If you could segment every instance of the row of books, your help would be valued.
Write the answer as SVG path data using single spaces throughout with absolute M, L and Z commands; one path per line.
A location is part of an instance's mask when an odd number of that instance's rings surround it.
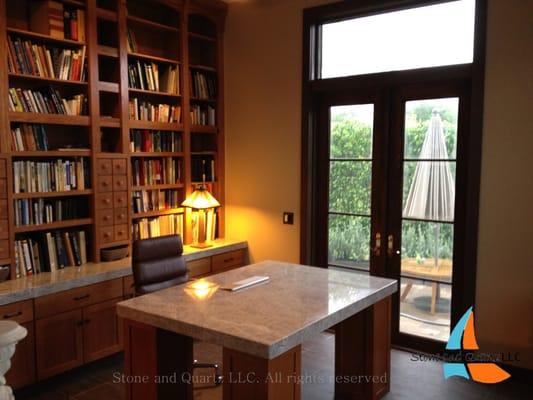
M 169 184 L 180 183 L 182 178 L 182 160 L 180 159 L 169 157 L 165 157 L 161 159 L 134 159 L 132 162 L 132 170 L 133 186 L 138 186 L 162 184 Z
M 211 182 L 215 182 L 216 178 L 215 171 L 215 160 L 213 155 L 193 155 L 191 158 L 191 177 L 193 182 L 199 182 L 204 181 Z
M 85 64 L 86 48 L 84 45 L 79 50 L 51 48 L 44 45 L 38 45 L 28 40 L 23 41 L 20 37 L 15 39 L 8 35 L 8 71 L 11 73 L 24 74 L 48 78 L 78 81 L 84 81 L 86 68 Z
M 153 62 L 141 62 L 138 60 L 128 65 L 128 70 L 129 86 L 130 88 L 154 91 L 178 95 L 180 94 L 179 66 L 160 66 Z
M 9 89 L 9 111 L 28 112 L 50 114 L 81 115 L 86 115 L 88 106 L 87 101 L 87 97 L 83 94 L 76 95 L 69 99 L 64 99 L 57 90 L 50 86 L 45 89 L 37 90 L 14 88 Z
M 217 213 L 215 209 L 211 209 L 206 212 L 205 219 L 205 227 L 206 241 L 212 241 L 216 239 L 217 235 Z M 199 236 L 199 212 L 193 212 L 191 216 L 191 230 L 192 234 L 193 242 L 198 242 Z
M 199 125 L 216 126 L 216 112 L 215 108 L 211 106 L 191 105 L 191 112 L 190 110 L 191 118 L 191 123 L 194 125 Z
M 128 52 L 138 53 L 138 47 L 136 37 L 134 31 L 128 28 L 127 33 L 127 46 Z
M 132 195 L 132 204 L 134 213 L 139 213 L 152 211 L 167 210 L 181 207 L 182 197 L 179 190 L 171 190 L 152 190 L 134 191 Z
M 216 74 L 211 72 L 191 70 L 190 73 L 191 91 L 190 95 L 194 98 L 204 100 L 213 100 L 217 98 L 217 79 Z
M 144 101 L 140 101 L 136 98 L 129 101 L 129 120 L 138 120 L 155 122 L 174 123 L 181 123 L 181 106 L 177 105 L 159 104 L 154 104 Z
M 183 220 L 184 222 L 183 214 L 173 214 L 169 215 L 153 218 L 146 218 L 140 219 L 134 222 L 132 228 L 132 235 L 134 240 L 151 238 L 156 237 L 175 234 L 183 235 Z
M 17 278 L 37 274 L 41 272 L 54 271 L 69 266 L 79 266 L 87 263 L 87 242 L 85 232 L 80 230 L 71 232 L 48 232 L 36 235 L 35 237 L 27 238 L 15 241 L 15 251 L 16 273 Z
M 40 124 L 21 124 L 11 129 L 11 135 L 12 139 L 11 142 L 13 151 L 44 151 L 49 150 L 49 144 L 45 126 Z
M 46 34 L 58 39 L 68 39 L 76 41 L 85 42 L 86 38 L 85 31 L 85 11 L 83 10 L 64 5 L 62 2 L 51 0 L 46 1 L 34 1 L 30 2 L 30 29 L 33 31 Z
M 167 132 L 147 130 L 130 130 L 130 148 L 131 152 L 182 152 L 182 134 L 178 132 Z
M 87 206 L 74 199 L 44 200 L 43 199 L 20 199 L 15 201 L 15 226 L 38 225 L 71 219 L 75 219 L 88 216 L 88 211 Z
M 84 190 L 90 187 L 90 172 L 89 163 L 86 158 L 77 158 L 73 160 L 65 160 L 59 159 L 51 161 L 34 161 L 26 160 L 13 162 L 14 182 L 14 193 L 54 192 L 76 190 Z

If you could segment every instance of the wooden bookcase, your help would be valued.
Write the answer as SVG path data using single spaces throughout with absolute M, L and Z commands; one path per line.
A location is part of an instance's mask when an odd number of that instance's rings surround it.
M 192 242 L 191 212 L 178 206 L 201 180 L 202 172 L 206 174 L 209 187 L 216 198 L 224 205 L 224 139 L 223 34 L 226 4 L 217 0 L 88 0 L 0 0 L 0 53 L 8 54 L 9 40 L 30 40 L 31 44 L 61 51 L 67 49 L 85 55 L 86 67 L 84 79 L 69 79 L 8 71 L 8 60 L 0 71 L 0 233 L 0 266 L 9 266 L 11 279 L 16 277 L 15 244 L 17 240 L 48 232 L 85 231 L 88 261 L 100 262 L 101 249 L 120 246 L 131 246 L 133 226 L 140 219 L 183 214 L 185 243 Z M 58 192 L 15 192 L 15 169 L 24 165 L 18 161 L 55 162 L 59 160 L 84 161 L 90 183 L 86 187 Z M 10 88 L 37 90 L 52 87 L 65 99 L 81 94 L 85 97 L 87 112 L 82 115 L 72 115 L 14 111 L 10 109 Z M 17 210 L 47 204 L 58 205 L 60 200 L 74 210 L 75 218 L 35 225 L 15 225 Z M 169 122 L 130 119 L 130 100 L 155 105 L 163 104 L 180 108 L 181 120 Z M 179 92 L 175 84 L 165 88 L 132 87 L 130 67 L 157 69 L 162 86 L 174 67 L 179 70 Z M 161 182 L 141 184 L 135 181 L 135 166 L 142 164 L 153 166 L 164 162 L 179 165 L 180 174 Z M 46 20 L 52 2 L 61 4 L 78 25 L 69 25 L 73 33 L 66 39 L 46 31 L 50 25 Z M 11 129 L 42 129 L 46 131 L 48 150 L 15 149 Z M 156 190 L 168 193 L 167 198 L 172 198 L 176 207 L 171 209 L 134 210 L 133 196 L 139 192 Z M 166 143 L 160 151 L 130 146 L 132 136 L 146 138 L 137 132 L 158 133 L 153 137 Z M 218 210 L 217 237 L 224 237 L 224 206 Z

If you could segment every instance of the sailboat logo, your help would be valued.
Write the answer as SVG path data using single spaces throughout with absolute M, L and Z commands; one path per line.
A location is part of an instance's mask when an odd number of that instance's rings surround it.
M 444 365 L 444 375 L 446 379 L 453 376 L 458 376 L 478 382 L 483 383 L 499 383 L 509 378 L 511 375 L 494 363 L 488 362 L 466 362 L 468 363 L 458 362 L 454 363 L 446 362 Z M 475 337 L 473 308 L 471 307 L 465 313 L 456 325 L 451 333 L 450 338 L 446 346 L 446 350 L 478 350 L 479 348 Z

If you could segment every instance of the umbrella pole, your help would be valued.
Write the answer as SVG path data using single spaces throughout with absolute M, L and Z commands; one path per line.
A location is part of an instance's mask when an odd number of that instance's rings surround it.
M 434 230 L 435 232 L 435 253 L 434 251 L 435 259 L 435 268 L 439 269 L 439 263 L 438 265 L 439 258 L 440 230 L 440 224 L 436 223 L 435 224 Z

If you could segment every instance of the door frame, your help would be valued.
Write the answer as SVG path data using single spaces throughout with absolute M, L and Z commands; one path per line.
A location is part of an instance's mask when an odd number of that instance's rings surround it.
M 470 266 L 461 272 L 462 277 L 455 286 L 454 301 L 464 308 L 475 305 L 475 290 L 477 255 L 479 201 L 482 138 L 487 0 L 476 0 L 476 8 L 474 42 L 474 56 L 472 64 L 466 64 L 327 79 L 320 79 L 320 54 L 321 32 L 320 26 L 325 23 L 361 16 L 445 2 L 448 0 L 359 0 L 352 2 L 342 2 L 305 9 L 303 15 L 302 107 L 301 166 L 301 191 L 300 260 L 302 264 L 319 265 L 316 251 L 317 247 L 317 225 L 320 203 L 316 193 L 320 193 L 317 164 L 320 160 L 319 154 L 320 108 L 327 96 L 332 96 L 339 92 L 369 90 L 386 91 L 389 86 L 434 84 L 453 81 L 466 81 L 470 108 L 468 117 L 469 135 L 463 146 L 466 170 L 457 185 L 464 188 L 464 219 L 462 223 L 464 233 L 461 247 L 465 250 L 461 256 L 465 266 Z M 418 336 L 415 340 L 401 345 L 405 347 L 425 351 L 438 352 L 444 347 L 441 341 L 421 344 Z M 451 315 L 452 327 L 458 320 L 459 316 L 455 313 Z M 398 345 L 393 336 L 393 344 Z

